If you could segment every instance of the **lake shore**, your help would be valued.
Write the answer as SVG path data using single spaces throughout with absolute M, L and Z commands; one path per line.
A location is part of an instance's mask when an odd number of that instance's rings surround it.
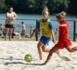
M 34 38 L 23 38 L 19 37 L 21 38 L 12 38 L 11 41 L 34 41 L 37 40 L 33 37 Z M 4 36 L 2 39 L 0 36 L 0 41 L 5 41 Z M 7 41 L 9 40 L 8 38 Z
M 62 51 L 61 49 L 61 53 L 60 51 L 61 55 L 69 57 L 70 61 L 66 61 L 59 58 L 57 54 L 54 54 L 51 60 L 48 64 L 49 65 L 43 66 L 39 65 L 44 62 L 46 59 L 48 55 L 48 53 L 43 53 L 43 60 L 39 60 L 38 51 L 37 52 L 37 47 L 36 47 L 38 42 L 34 41 L 0 41 L 0 54 L 1 52 L 0 59 L 0 70 L 77 70 L 77 55 L 76 57 L 77 53 L 77 52 L 71 53 L 67 52 L 67 50 L 63 49 Z M 24 62 L 24 56 L 27 54 L 31 54 L 31 55 L 33 58 L 31 62 L 29 63 L 28 64 L 25 60 Z M 52 48 L 54 44 L 51 42 L 50 42 L 48 46 L 46 46 Z M 72 42 L 73 46 L 76 46 L 77 44 L 77 42 Z
M 25 23 L 26 27 L 26 34 L 30 34 L 30 27 L 32 26 L 34 30 L 36 27 L 36 20 L 40 20 L 38 19 L 42 18 L 42 15 L 30 14 L 16 14 L 18 15 L 18 19 L 14 21 L 13 25 L 14 24 L 15 27 L 16 25 L 16 29 L 15 32 L 17 32 L 21 34 L 22 32 L 21 22 L 23 21 Z M 74 22 L 72 20 L 76 20 L 75 21 L 77 20 L 77 16 L 66 16 L 65 18 L 66 20 L 70 20 L 70 21 L 67 22 L 70 24 L 69 31 L 69 35 L 67 35 L 71 38 L 73 38 L 73 28 Z M 49 18 L 51 20 L 53 27 L 54 32 L 57 34 L 57 32 L 56 27 L 57 29 L 59 25 L 56 20 L 56 16 L 52 15 L 49 15 L 48 19 Z M 0 14 L 0 24 L 6 25 L 5 24 L 5 20 L 6 14 Z M 57 37 L 59 35 L 56 35 L 56 39 Z M 77 27 L 77 24 L 76 25 Z M 21 27 L 18 27 L 19 26 Z M 76 29 L 77 29 L 77 28 L 76 27 Z M 77 31 L 76 32 L 77 34 Z

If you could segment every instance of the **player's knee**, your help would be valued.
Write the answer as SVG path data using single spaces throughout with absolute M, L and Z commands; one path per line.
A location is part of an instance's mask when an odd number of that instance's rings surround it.
M 44 48 L 42 48 L 42 51 L 45 52 L 47 50 Z
M 50 51 L 49 54 L 50 56 L 54 53 Z

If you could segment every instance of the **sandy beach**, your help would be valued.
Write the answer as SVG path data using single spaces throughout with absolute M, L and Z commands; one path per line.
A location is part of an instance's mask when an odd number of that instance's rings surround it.
M 77 52 L 71 53 L 70 53 L 66 50 L 64 49 L 60 51 L 61 55 L 69 57 L 70 61 L 66 61 L 59 58 L 57 54 L 54 53 L 54 54 L 51 60 L 48 64 L 49 65 L 44 66 L 40 65 L 42 63 L 46 60 L 48 53 L 43 53 L 43 60 L 39 60 L 38 52 L 37 51 L 37 47 L 36 47 L 38 42 L 34 41 L 17 41 L 19 42 L 15 41 L 0 41 L 0 70 L 77 70 Z M 27 54 L 31 54 L 33 58 L 31 62 L 27 63 L 28 62 L 24 61 L 24 56 Z M 50 43 L 47 47 L 48 47 L 52 48 L 54 44 L 51 42 Z M 77 42 L 72 42 L 74 47 L 75 46 L 77 45 Z

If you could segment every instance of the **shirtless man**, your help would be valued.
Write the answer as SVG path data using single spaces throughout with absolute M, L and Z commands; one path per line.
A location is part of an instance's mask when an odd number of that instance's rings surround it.
M 25 35 L 26 27 L 24 23 L 25 22 L 21 22 L 22 26 L 22 33 L 21 34 L 23 38 Z
M 12 37 L 13 27 L 13 22 L 16 18 L 17 20 L 17 16 L 15 12 L 13 12 L 13 7 L 10 7 L 8 13 L 7 11 L 6 15 L 5 28 L 5 41 L 8 35 L 9 39 L 9 41 L 10 41 Z

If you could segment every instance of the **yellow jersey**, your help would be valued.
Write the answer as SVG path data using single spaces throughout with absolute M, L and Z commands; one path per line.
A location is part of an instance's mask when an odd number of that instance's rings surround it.
M 39 21 L 40 25 L 40 30 L 42 31 L 42 35 L 48 38 L 51 38 L 52 34 L 50 29 L 49 26 L 50 20 L 48 18 L 46 22 L 43 22 L 41 18 Z

